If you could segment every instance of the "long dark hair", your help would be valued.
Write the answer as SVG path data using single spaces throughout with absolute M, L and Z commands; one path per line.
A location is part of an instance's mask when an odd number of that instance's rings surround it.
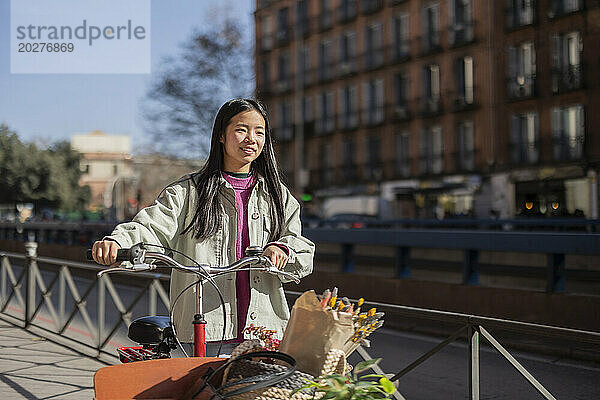
M 181 234 L 193 231 L 194 236 L 201 241 L 217 233 L 223 219 L 220 211 L 219 196 L 221 174 L 224 169 L 224 153 L 223 144 L 220 140 L 232 118 L 241 112 L 254 110 L 261 114 L 265 122 L 265 142 L 261 154 L 251 163 L 251 174 L 263 176 L 267 186 L 270 218 L 271 216 L 271 233 L 269 241 L 277 240 L 282 236 L 284 213 L 280 172 L 274 152 L 270 124 L 265 107 L 258 100 L 248 99 L 233 99 L 222 105 L 216 116 L 212 132 L 210 155 L 204 166 L 193 177 L 194 186 L 197 192 L 197 207 L 193 219 Z

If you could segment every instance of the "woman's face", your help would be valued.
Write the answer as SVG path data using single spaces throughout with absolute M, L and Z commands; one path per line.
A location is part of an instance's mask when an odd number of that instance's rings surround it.
M 230 121 L 226 128 L 220 140 L 223 144 L 224 152 L 224 167 L 227 172 L 249 172 L 251 163 L 261 154 L 265 141 L 266 133 L 265 121 L 261 114 L 255 110 L 250 110 L 236 114 Z

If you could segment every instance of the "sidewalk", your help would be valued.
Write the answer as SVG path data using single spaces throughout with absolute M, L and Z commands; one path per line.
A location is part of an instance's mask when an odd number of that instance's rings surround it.
M 0 321 L 0 399 L 92 399 L 94 395 L 93 386 L 93 376 L 96 370 L 106 365 L 92 359 L 81 355 L 69 349 L 45 340 L 29 333 L 4 321 Z

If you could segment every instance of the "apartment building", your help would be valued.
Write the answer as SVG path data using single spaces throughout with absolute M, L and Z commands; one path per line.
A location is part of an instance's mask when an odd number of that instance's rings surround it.
M 566 0 L 479 0 L 284 0 L 274 1 L 258 0 L 255 15 L 257 97 L 266 103 L 270 111 L 280 159 L 288 181 L 297 194 L 311 192 L 322 216 L 343 212 L 371 213 L 390 218 L 419 217 L 546 215 L 581 215 L 598 217 L 598 187 L 596 182 L 600 157 L 600 118 L 592 111 L 600 104 L 599 77 L 600 4 L 596 1 Z

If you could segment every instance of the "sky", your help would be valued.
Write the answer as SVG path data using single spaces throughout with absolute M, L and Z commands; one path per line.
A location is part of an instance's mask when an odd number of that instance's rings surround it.
M 139 151 L 148 139 L 144 133 L 141 115 L 141 102 L 144 97 L 155 72 L 159 71 L 163 59 L 168 56 L 176 56 L 180 51 L 180 46 L 192 33 L 194 29 L 200 30 L 227 14 L 237 19 L 249 36 L 253 31 L 253 15 L 255 0 L 151 0 L 151 74 L 10 74 L 10 0 L 0 0 L 0 123 L 5 123 L 24 141 L 33 141 L 44 145 L 60 140 L 69 140 L 73 134 L 100 130 L 110 134 L 123 134 L 132 136 L 133 153 Z

